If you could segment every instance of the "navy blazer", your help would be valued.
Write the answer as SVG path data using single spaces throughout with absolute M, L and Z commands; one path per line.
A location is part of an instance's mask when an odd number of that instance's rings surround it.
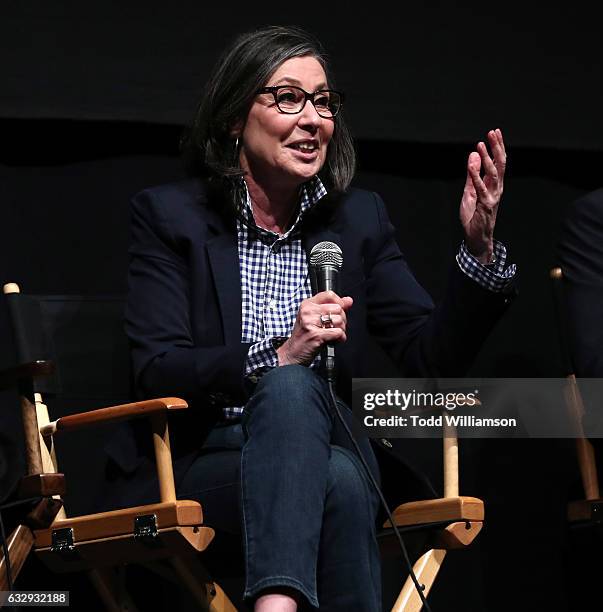
M 567 319 L 560 323 L 567 327 L 573 371 L 578 377 L 603 377 L 603 330 L 601 324 L 603 314 L 603 188 L 586 194 L 570 204 L 565 214 L 557 247 L 557 256 L 564 275 L 564 294 L 567 310 Z
M 131 342 L 135 385 L 140 397 L 181 396 L 192 406 L 169 417 L 176 481 L 180 482 L 209 428 L 218 420 L 224 405 L 244 405 L 250 392 L 243 374 L 249 345 L 241 342 L 241 293 L 236 224 L 223 202 L 215 201 L 202 180 L 193 179 L 144 190 L 133 198 L 131 210 L 131 241 L 126 330 Z M 443 302 L 436 307 L 411 273 L 398 246 L 384 203 L 377 194 L 355 188 L 339 198 L 327 196 L 308 211 L 301 224 L 303 247 L 307 253 L 320 241 L 329 240 L 341 246 L 344 263 L 339 277 L 340 295 L 350 295 L 355 301 L 348 314 L 347 342 L 337 345 L 338 394 L 349 403 L 351 396 L 351 379 L 368 373 L 365 361 L 370 334 L 386 350 L 404 376 L 463 376 L 485 339 L 513 296 L 484 290 L 454 266 Z M 114 442 L 107 451 L 124 472 L 133 472 L 152 451 L 146 437 L 135 433 Z

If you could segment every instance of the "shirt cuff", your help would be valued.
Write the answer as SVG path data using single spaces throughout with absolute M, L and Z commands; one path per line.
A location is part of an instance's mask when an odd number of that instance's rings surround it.
M 270 370 L 278 366 L 278 356 L 276 350 L 286 339 L 285 337 L 273 337 L 271 338 L 266 338 L 250 346 L 246 360 L 245 367 L 245 376 L 251 383 L 257 383 L 261 376 Z
M 464 242 L 462 243 L 456 256 L 456 259 L 460 269 L 470 278 L 476 282 L 482 287 L 494 292 L 503 292 L 512 282 L 516 273 L 516 265 L 512 264 L 505 268 L 507 254 L 505 246 L 498 241 L 494 241 L 494 259 L 490 264 L 484 265 L 479 262 L 468 250 Z

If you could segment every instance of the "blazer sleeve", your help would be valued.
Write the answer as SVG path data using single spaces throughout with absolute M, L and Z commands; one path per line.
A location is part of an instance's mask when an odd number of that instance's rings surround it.
M 134 197 L 131 203 L 131 230 L 130 261 L 128 273 L 128 296 L 126 308 L 126 331 L 130 341 L 136 391 L 141 396 L 177 395 L 186 398 L 223 398 L 235 402 L 243 400 L 246 396 L 243 376 L 249 344 L 239 343 L 204 347 L 194 345 L 190 317 L 190 297 L 191 281 L 187 258 L 186 248 L 175 235 L 164 215 L 158 194 L 147 189 Z
M 468 277 L 455 265 L 452 269 L 442 303 L 435 306 L 429 295 L 418 283 L 407 265 L 395 239 L 395 230 L 388 217 L 384 203 L 377 194 L 373 194 L 378 222 L 378 230 L 370 245 L 367 297 L 368 324 L 371 333 L 392 358 L 405 376 L 457 377 L 465 375 L 486 338 L 515 295 L 514 286 L 503 293 L 490 292 Z

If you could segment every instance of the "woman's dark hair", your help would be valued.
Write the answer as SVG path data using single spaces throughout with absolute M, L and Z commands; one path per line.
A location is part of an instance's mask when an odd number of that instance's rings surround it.
M 270 77 L 281 64 L 290 58 L 308 56 L 315 57 L 324 69 L 329 87 L 334 88 L 326 54 L 320 42 L 312 35 L 297 27 L 272 26 L 241 35 L 234 42 L 222 55 L 206 85 L 204 93 L 191 126 L 180 144 L 187 169 L 190 175 L 213 177 L 230 192 L 237 179 L 243 175 L 231 130 L 238 121 L 245 121 L 258 90 L 265 85 Z M 335 127 L 320 176 L 330 190 L 341 193 L 347 189 L 354 175 L 356 156 L 351 136 L 340 112 L 334 119 Z

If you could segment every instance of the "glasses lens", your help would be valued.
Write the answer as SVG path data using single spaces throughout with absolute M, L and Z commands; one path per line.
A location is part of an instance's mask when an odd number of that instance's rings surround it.
M 334 117 L 340 109 L 341 105 L 341 97 L 338 92 L 330 90 L 323 90 L 316 93 L 314 97 L 314 104 L 318 114 L 324 117 Z
M 303 109 L 306 99 L 306 95 L 303 89 L 293 86 L 278 86 L 273 90 L 278 108 L 281 112 L 292 114 L 299 113 Z M 342 97 L 340 93 L 332 90 L 322 90 L 315 92 L 313 98 L 313 103 L 318 114 L 323 117 L 328 118 L 334 117 L 340 110 L 342 101 Z
M 277 107 L 284 113 L 296 113 L 300 111 L 304 105 L 305 99 L 303 91 L 294 87 L 280 87 L 275 91 Z

